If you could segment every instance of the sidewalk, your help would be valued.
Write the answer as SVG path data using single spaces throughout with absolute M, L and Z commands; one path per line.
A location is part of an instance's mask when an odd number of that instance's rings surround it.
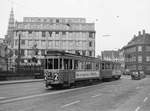
M 16 80 L 4 81 L 0 81 L 0 85 L 14 84 L 21 83 L 26 83 L 37 82 L 44 81 L 44 79 L 28 79 L 26 80 Z

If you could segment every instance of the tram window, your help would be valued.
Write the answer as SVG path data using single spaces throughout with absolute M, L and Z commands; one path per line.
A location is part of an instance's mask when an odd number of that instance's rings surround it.
M 82 62 L 82 68 L 84 71 L 85 67 L 85 62 Z
M 106 69 L 105 68 L 105 64 L 103 62 L 102 64 L 102 70 Z
M 68 69 L 68 60 L 66 59 L 64 59 L 64 69 Z
M 96 63 L 96 70 L 100 69 L 99 68 L 99 63 Z
M 46 66 L 48 66 L 47 63 L 47 59 L 45 59 L 45 69 L 49 68 Z
M 87 62 L 86 65 L 86 69 L 92 69 L 92 63 L 91 62 Z
M 72 59 L 70 59 L 69 62 L 69 69 L 72 69 Z
M 74 63 L 74 68 L 77 69 L 78 69 L 78 60 L 75 60 Z
M 81 70 L 82 68 L 82 62 L 79 61 L 78 64 L 78 69 Z
M 112 64 L 112 69 L 114 69 L 114 64 Z
M 53 59 L 48 59 L 47 63 L 48 67 L 48 69 L 53 69 Z
M 60 66 L 59 68 L 62 69 L 62 59 L 60 59 L 60 64 L 59 62 Z
M 105 69 L 111 69 L 110 63 L 106 63 L 108 64 L 105 64 Z
M 58 69 L 58 59 L 54 59 L 54 69 Z

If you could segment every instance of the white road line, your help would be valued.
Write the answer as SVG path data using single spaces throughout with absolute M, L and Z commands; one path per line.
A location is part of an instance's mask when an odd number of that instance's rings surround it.
M 94 98 L 95 97 L 101 96 L 103 94 L 99 94 L 91 96 Z
M 80 102 L 80 100 L 79 100 L 72 102 L 68 104 L 66 104 L 60 107 L 62 108 L 70 106 L 74 104 L 76 104 Z
M 78 89 L 83 89 L 91 87 L 94 87 L 92 86 L 85 86 L 87 87 L 77 88 L 71 89 L 60 91 L 53 92 L 40 94 L 33 95 L 29 96 L 21 97 L 10 99 L 0 101 L 0 104 L 4 104 L 5 103 L 18 101 L 28 99 L 39 97 L 50 95 L 63 93 L 71 91 L 80 90 Z
M 140 107 L 138 106 L 135 111 L 139 111 L 140 109 Z
M 141 87 L 137 86 L 136 89 L 139 89 Z
M 7 97 L 0 97 L 0 99 L 5 99 Z
M 146 102 L 148 98 L 149 97 L 145 97 L 144 102 Z

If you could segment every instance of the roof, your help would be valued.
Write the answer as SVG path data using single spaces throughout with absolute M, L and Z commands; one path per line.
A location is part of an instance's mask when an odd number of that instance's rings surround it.
M 134 36 L 131 41 L 129 41 L 127 45 L 122 48 L 122 49 L 130 47 L 137 45 L 142 45 L 146 44 L 150 45 L 150 34 L 146 33 L 147 34 L 136 36 Z

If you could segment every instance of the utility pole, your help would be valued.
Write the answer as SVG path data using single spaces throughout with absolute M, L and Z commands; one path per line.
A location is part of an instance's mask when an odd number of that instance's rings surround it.
M 18 56 L 17 60 L 18 58 L 17 63 L 17 72 L 21 71 L 20 70 L 20 61 L 21 57 L 20 52 L 20 45 L 21 33 L 19 33 L 18 44 Z

